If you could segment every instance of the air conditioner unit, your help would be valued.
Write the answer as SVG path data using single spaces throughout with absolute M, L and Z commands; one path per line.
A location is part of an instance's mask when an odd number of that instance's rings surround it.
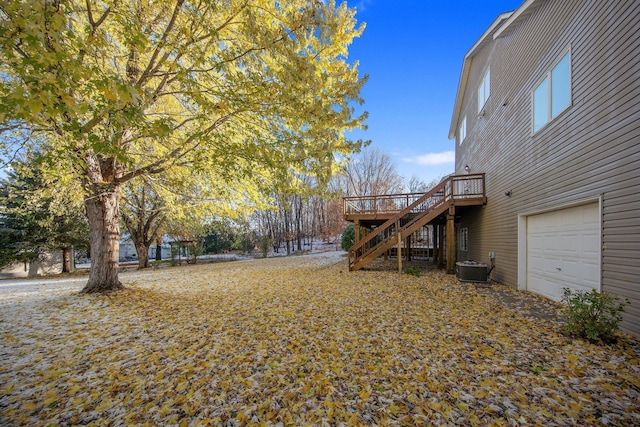
M 456 262 L 456 276 L 458 280 L 464 282 L 468 282 L 487 283 L 487 273 L 488 269 L 487 264 L 477 262 L 473 261 L 466 261 L 462 262 Z

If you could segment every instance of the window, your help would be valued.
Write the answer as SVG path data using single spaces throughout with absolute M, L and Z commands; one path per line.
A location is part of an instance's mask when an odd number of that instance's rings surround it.
M 533 132 L 536 132 L 571 105 L 571 64 L 570 51 L 564 55 L 564 56 L 544 78 L 540 84 L 536 87 L 533 93 Z
M 486 102 L 490 95 L 490 69 L 488 69 L 478 89 L 478 113 L 480 114 Z
M 464 116 L 460 125 L 458 134 L 459 138 L 459 144 L 460 146 L 466 137 L 466 116 Z
M 459 250 L 462 251 L 467 251 L 468 249 L 468 228 L 461 228 L 459 234 Z

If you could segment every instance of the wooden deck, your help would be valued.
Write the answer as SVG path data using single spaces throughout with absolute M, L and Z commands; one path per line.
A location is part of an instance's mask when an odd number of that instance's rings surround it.
M 485 182 L 485 174 L 471 174 L 469 175 L 453 175 L 446 178 L 427 193 L 413 193 L 351 197 L 343 197 L 343 216 L 345 220 L 353 222 L 356 227 L 355 245 L 349 250 L 349 268 L 353 271 L 361 268 L 369 262 L 394 247 L 398 248 L 411 247 L 411 234 L 427 224 L 434 223 L 442 224 L 438 239 L 434 228 L 434 241 L 439 241 L 439 248 L 433 252 L 439 254 L 439 261 L 445 260 L 443 250 L 445 246 L 444 237 L 446 233 L 446 263 L 448 272 L 453 273 L 455 252 L 454 243 L 454 218 L 456 206 L 467 206 L 482 205 L 486 203 Z M 399 271 L 401 269 L 401 256 L 398 256 Z
M 408 207 L 426 194 L 424 193 L 406 193 L 400 194 L 363 196 L 343 197 L 343 216 L 345 220 L 352 222 L 357 219 L 362 220 L 377 220 L 382 219 L 387 220 Z M 485 184 L 485 174 L 473 174 L 471 175 L 453 175 L 443 180 L 444 186 L 441 196 L 458 206 L 481 205 L 486 203 Z M 410 212 L 415 214 L 424 212 L 426 206 L 420 205 Z

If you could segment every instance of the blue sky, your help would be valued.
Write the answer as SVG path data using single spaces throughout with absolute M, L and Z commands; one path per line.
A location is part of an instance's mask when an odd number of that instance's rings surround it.
M 358 60 L 360 75 L 369 74 L 369 80 L 361 92 L 365 102 L 363 109 L 369 112 L 368 131 L 350 134 L 354 138 L 372 139 L 372 145 L 392 156 L 398 170 L 408 181 L 412 175 L 428 182 L 454 171 L 453 155 L 455 143 L 447 138 L 464 55 L 502 12 L 515 10 L 524 0 L 455 1 L 451 0 L 347 0 L 348 6 L 357 8 L 356 20 L 367 23 L 363 36 L 354 41 L 349 50 L 349 60 Z

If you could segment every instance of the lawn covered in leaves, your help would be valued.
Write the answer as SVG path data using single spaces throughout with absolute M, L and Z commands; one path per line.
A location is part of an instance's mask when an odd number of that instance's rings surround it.
M 528 310 L 507 305 L 489 289 L 476 289 L 473 285 L 456 283 L 455 277 L 434 270 L 417 277 L 382 271 L 348 272 L 345 258 L 335 254 L 177 267 L 121 275 L 127 290 L 111 295 L 79 295 L 76 289 L 25 298 L 3 298 L 0 315 L 0 425 L 406 425 L 640 425 L 640 374 L 638 341 L 624 336 L 616 345 L 600 346 L 563 336 L 557 319 L 531 317 Z M 501 287 L 517 300 L 523 294 Z M 545 301 L 527 296 L 528 305 Z

